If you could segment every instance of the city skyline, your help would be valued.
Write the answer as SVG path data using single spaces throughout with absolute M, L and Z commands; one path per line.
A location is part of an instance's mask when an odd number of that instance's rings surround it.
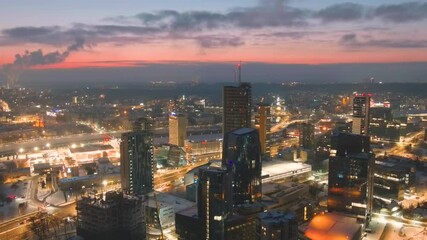
M 115 239 L 117 235 L 125 239 L 138 239 L 142 236 L 165 239 L 202 239 L 204 235 L 226 239 L 264 239 L 274 235 L 275 239 L 294 240 L 303 234 L 312 239 L 330 239 L 334 236 L 355 239 L 383 234 L 387 240 L 405 231 L 405 236 L 418 236 L 425 233 L 426 186 L 425 159 L 426 94 L 402 89 L 402 85 L 418 87 L 426 84 L 396 84 L 401 86 L 387 89 L 391 84 L 370 83 L 374 100 L 371 114 L 368 110 L 366 128 L 373 128 L 375 135 L 369 136 L 350 134 L 353 121 L 361 107 L 359 102 L 352 101 L 357 85 L 348 83 L 344 89 L 337 84 L 285 84 L 280 88 L 253 95 L 251 91 L 264 86 L 242 82 L 238 87 L 225 86 L 223 104 L 215 102 L 196 86 L 189 95 L 173 84 L 156 87 L 159 91 L 150 97 L 139 91 L 134 97 L 129 90 L 120 89 L 40 90 L 29 88 L 0 88 L 4 101 L 0 113 L 0 182 L 0 191 L 4 203 L 2 219 L 6 220 L 0 231 L 1 237 L 34 235 L 44 238 L 62 233 L 89 238 Z M 259 131 L 253 128 L 254 107 L 250 107 L 249 115 L 243 113 L 255 102 L 264 101 L 271 110 L 270 156 L 262 155 Z M 176 112 L 185 113 L 188 120 L 183 148 L 172 144 L 167 135 L 173 126 L 169 120 Z M 239 128 L 225 135 L 220 133 L 223 125 L 227 123 L 227 113 L 240 112 L 230 117 L 245 117 L 246 129 L 239 125 L 229 128 Z M 44 224 L 42 219 L 64 220 L 58 230 Z M 324 221 L 336 223 L 333 228 L 319 229 Z M 408 223 L 413 232 L 398 224 Z M 304 131 L 306 121 L 313 124 Z M 221 89 L 209 89 L 219 95 Z M 304 140 L 300 149 L 298 136 Z M 375 162 L 375 175 L 370 174 Z M 221 156 L 223 145 L 227 151 Z M 352 213 L 344 217 L 340 212 Z M 37 229 L 47 229 L 40 234 Z M 221 206 L 227 198 L 229 203 Z
M 223 240 L 372 239 L 416 239 L 427 235 L 427 57 L 427 0 L 361 0 L 357 1 L 319 0 L 164 0 L 160 2 L 131 0 L 73 1 L 21 0 L 0 4 L 0 239 L 125 239 L 188 240 L 211 239 Z
M 427 20 L 427 3 L 423 1 L 357 1 L 344 3 L 332 0 L 319 2 L 310 0 L 300 2 L 267 0 L 255 1 L 206 1 L 202 4 L 188 0 L 183 2 L 165 1 L 153 4 L 148 1 L 129 1 L 122 3 L 107 1 L 100 4 L 81 1 L 51 3 L 43 2 L 0 3 L 0 9 L 4 9 L 0 17 L 0 63 L 3 69 L 3 81 L 8 68 L 19 68 L 23 79 L 88 79 L 110 79 L 124 72 L 129 74 L 134 79 L 139 77 L 143 80 L 212 81 L 225 81 L 232 80 L 233 69 L 224 67 L 240 60 L 260 68 L 262 73 L 272 81 L 357 81 L 361 79 L 338 74 L 361 63 L 373 68 L 365 77 L 378 74 L 380 81 L 425 81 L 420 76 L 425 75 L 426 56 L 421 50 L 427 48 L 427 32 L 423 27 Z M 203 70 L 222 70 L 228 74 L 219 74 L 212 80 Z M 398 68 L 407 75 L 397 77 L 387 72 L 391 68 Z M 287 73 L 276 69 L 281 67 L 292 73 L 290 78 L 274 76 Z M 165 71 L 155 78 L 150 72 L 160 68 Z M 20 19 L 15 18 L 16 13 L 20 13 Z M 177 71 L 185 72 L 175 77 Z M 255 81 L 267 81 L 258 77 Z

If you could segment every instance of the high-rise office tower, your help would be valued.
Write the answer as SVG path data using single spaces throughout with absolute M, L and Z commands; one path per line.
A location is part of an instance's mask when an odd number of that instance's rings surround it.
M 373 187 L 372 171 L 374 160 L 370 148 L 370 140 L 369 136 L 360 135 L 345 133 L 334 133 L 331 137 L 331 147 L 329 161 L 328 198 L 327 203 L 329 211 L 338 211 L 345 212 L 361 216 L 366 216 L 370 215 L 372 203 L 372 185 Z
M 299 141 L 300 147 L 308 149 L 314 149 L 315 147 L 314 131 L 315 129 L 313 124 L 307 123 L 301 123 L 300 128 L 300 132 Z
M 365 135 L 369 135 L 370 105 L 371 94 L 363 94 L 359 95 L 356 95 L 353 99 L 353 114 L 352 133 L 357 134 Z
M 228 134 L 225 140 L 226 144 L 224 147 L 225 151 L 225 155 L 223 155 L 222 163 L 228 170 L 233 172 L 233 179 L 232 183 L 233 195 L 233 206 L 246 203 L 253 203 L 260 199 L 262 194 L 261 187 L 261 172 L 262 168 L 261 161 L 261 150 L 258 131 L 252 128 L 240 128 L 228 133 Z
M 251 84 L 243 82 L 236 86 L 224 86 L 223 93 L 223 131 L 224 137 L 230 132 L 238 128 L 251 127 L 251 117 L 252 103 Z
M 270 104 L 262 103 L 258 103 L 257 107 L 257 111 L 255 115 L 255 128 L 257 128 L 259 132 L 259 135 L 261 147 L 261 151 L 264 158 L 265 159 L 270 157 L 270 143 L 271 137 L 270 139 L 271 129 L 271 108 Z
M 169 117 L 169 143 L 172 144 L 176 145 L 180 147 L 184 147 L 185 140 L 187 136 L 186 134 L 187 124 L 187 119 L 186 115 L 178 113 L 172 113 Z
M 150 120 L 146 118 L 142 118 L 137 120 L 132 127 L 134 127 L 132 132 L 123 133 L 121 138 L 120 151 L 121 155 L 120 159 L 121 165 L 121 183 L 123 191 L 128 194 L 135 195 L 143 195 L 153 191 L 153 153 L 152 124 Z
M 218 240 L 225 239 L 225 224 L 226 220 L 232 213 L 232 191 L 231 187 L 232 175 L 229 171 L 217 168 L 210 168 L 208 169 L 201 169 L 199 173 L 197 201 L 198 207 L 198 216 L 205 229 L 204 233 L 206 234 L 204 239 L 216 239 Z

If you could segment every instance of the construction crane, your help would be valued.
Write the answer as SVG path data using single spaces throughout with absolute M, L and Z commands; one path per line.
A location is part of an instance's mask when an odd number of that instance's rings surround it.
M 238 82 L 239 86 L 241 83 L 241 73 L 242 63 L 241 61 L 235 65 L 234 78 L 234 80 Z
M 158 200 L 157 195 L 157 193 L 153 191 L 152 193 L 154 198 L 156 211 L 156 215 L 153 217 L 157 218 L 158 223 L 160 231 L 160 237 L 156 239 L 161 240 L 166 240 L 166 238 L 164 236 L 161 222 L 160 217 L 160 209 Z M 147 199 L 147 208 L 150 208 L 150 195 L 152 194 L 148 194 L 146 195 Z M 147 214 L 145 214 L 145 222 L 148 223 L 149 221 L 148 217 L 150 216 Z M 148 228 L 147 231 L 147 239 L 150 239 Z

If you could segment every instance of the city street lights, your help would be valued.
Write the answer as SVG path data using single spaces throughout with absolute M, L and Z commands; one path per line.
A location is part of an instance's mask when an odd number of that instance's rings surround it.
M 16 156 L 19 160 L 19 154 L 23 154 L 25 150 L 24 148 L 19 148 L 18 153 L 17 152 Z

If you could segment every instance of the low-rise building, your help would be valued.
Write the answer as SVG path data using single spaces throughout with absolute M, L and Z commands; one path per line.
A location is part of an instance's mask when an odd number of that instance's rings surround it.
M 388 156 L 384 157 L 375 159 L 374 184 L 374 197 L 389 202 L 393 200 L 398 201 L 402 201 L 404 198 L 404 192 L 407 191 L 411 193 L 415 192 L 416 172 L 416 162 L 408 158 L 397 156 Z
M 304 232 L 304 235 L 310 239 L 322 240 L 339 239 L 357 240 L 361 239 L 362 235 L 362 228 L 361 224 L 357 222 L 357 218 L 353 218 L 335 213 L 328 213 L 315 216 L 312 220 L 307 227 L 300 227 L 300 231 Z
M 205 157 L 214 158 L 219 158 L 219 160 L 222 156 L 222 140 L 218 139 L 197 139 L 193 140 L 187 140 L 185 143 L 185 147 L 187 155 L 187 159 L 190 161 L 195 161 L 198 159 Z
M 257 239 L 264 240 L 298 240 L 298 223 L 296 215 L 292 213 L 286 213 L 275 211 L 269 211 L 267 212 L 263 212 L 258 214 L 256 220 L 256 227 Z
M 91 144 L 93 145 L 88 145 L 80 147 L 70 148 L 69 149 L 69 154 L 72 158 L 76 160 L 78 164 L 84 164 L 82 163 L 92 162 L 102 157 L 115 158 L 119 157 L 119 153 L 115 150 L 113 146 L 109 145 L 97 144 Z

